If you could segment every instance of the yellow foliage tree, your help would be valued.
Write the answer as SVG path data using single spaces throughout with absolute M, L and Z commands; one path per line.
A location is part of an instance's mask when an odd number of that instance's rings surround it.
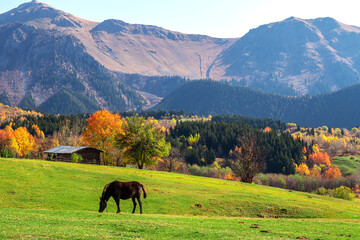
M 35 135 L 35 136 L 39 138 L 44 140 L 45 138 L 44 132 L 40 130 L 40 128 L 35 124 L 33 124 L 32 127 L 33 131 L 34 129 Z
M 303 163 L 298 166 L 296 166 L 296 172 L 301 175 L 304 175 L 309 176 L 310 174 L 310 172 L 307 165 L 304 163 Z
M 19 154 L 19 147 L 15 138 L 14 131 L 12 127 L 12 123 L 9 124 L 11 125 L 7 125 L 4 130 L 7 134 L 9 138 L 8 149 L 12 151 L 16 154 Z
M 31 152 L 33 150 L 34 150 L 35 145 L 35 141 L 33 136 L 29 133 L 25 127 L 19 127 L 14 131 L 14 135 L 16 142 L 18 146 L 18 154 L 20 157 L 25 156 Z
M 5 121 L 7 117 L 6 118 L 6 114 L 4 110 L 3 110 L 0 115 L 0 121 Z

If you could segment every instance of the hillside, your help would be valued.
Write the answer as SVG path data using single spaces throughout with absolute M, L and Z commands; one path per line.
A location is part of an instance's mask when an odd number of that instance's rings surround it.
M 7 105 L 0 103 L 0 124 L 4 122 L 14 120 L 12 119 L 18 118 L 25 115 L 30 116 L 36 117 L 40 117 L 43 116 L 42 114 L 32 110 L 30 111 L 29 109 L 28 111 L 17 108 L 13 108 Z
M 243 115 L 256 118 L 271 118 L 275 120 L 280 120 L 284 122 L 292 122 L 302 125 L 300 126 L 316 127 L 325 125 L 331 127 L 345 127 L 349 129 L 359 124 L 360 112 L 357 106 L 360 104 L 358 94 L 360 91 L 360 85 L 355 85 L 333 93 L 319 95 L 311 97 L 288 97 L 272 94 L 265 93 L 242 87 L 234 87 L 224 84 L 212 81 L 193 81 L 183 85 L 177 89 L 171 94 L 163 99 L 155 108 L 159 110 L 184 110 L 184 112 L 207 115 L 223 114 L 236 115 Z
M 95 239 L 103 238 L 112 239 L 132 239 L 136 238 L 151 239 L 182 239 L 187 238 L 206 239 L 233 238 L 252 239 L 285 239 L 305 236 L 312 239 L 327 237 L 331 239 L 344 239 L 360 237 L 357 230 L 360 223 L 360 203 L 356 201 L 349 201 L 274 188 L 223 180 L 161 172 L 125 168 L 19 159 L 0 159 L 0 202 L 1 206 L 0 231 L 0 238 L 25 238 L 36 239 L 40 238 Z M 101 214 L 97 213 L 99 197 L 105 184 L 116 179 L 122 181 L 136 180 L 145 185 L 148 197 L 142 200 L 144 214 L 130 214 L 132 207 L 131 200 L 120 200 L 121 214 L 116 214 L 115 202 L 110 198 L 107 210 Z
M 113 74 L 103 67 L 91 56 L 87 52 L 81 42 L 72 36 L 66 36 L 56 31 L 38 29 L 34 27 L 22 24 L 9 24 L 0 27 L 0 58 L 2 63 L 0 67 L 0 76 L 1 94 L 14 106 L 30 109 L 38 108 L 49 113 L 70 113 L 91 112 L 103 108 L 112 110 L 123 111 L 134 108 L 141 108 L 143 98 L 129 87 L 115 78 Z
M 314 218 L 360 218 L 360 206 L 357 202 L 353 202 L 286 190 L 223 180 L 213 179 L 193 176 L 133 169 L 80 164 L 75 164 L 29 160 L 0 159 L 2 172 L 0 203 L 3 208 L 44 209 L 94 211 L 98 211 L 98 199 L 105 184 L 114 180 L 125 181 L 136 180 L 143 183 L 148 193 L 148 198 L 144 200 L 144 213 L 149 214 L 186 215 L 258 217 Z M 122 201 L 122 212 L 129 212 L 132 205 L 131 201 Z M 116 212 L 115 202 L 111 200 L 108 207 L 108 212 Z M 10 197 L 13 201 L 7 201 Z M 256 194 L 256 199 L 252 198 Z

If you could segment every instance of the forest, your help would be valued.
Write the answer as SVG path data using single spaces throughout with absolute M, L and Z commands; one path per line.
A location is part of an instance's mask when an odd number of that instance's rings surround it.
M 0 135 L 0 143 L 1 157 L 12 157 L 45 159 L 44 151 L 60 145 L 81 146 L 90 146 L 105 151 L 101 164 L 119 166 L 135 166 L 154 170 L 165 171 L 252 182 L 304 191 L 313 191 L 325 186 L 331 188 L 345 186 L 354 188 L 356 184 L 356 164 L 350 175 L 347 171 L 348 163 L 341 162 L 338 168 L 337 156 L 357 156 L 360 152 L 360 129 L 355 127 L 350 130 L 324 126 L 316 128 L 302 127 L 294 123 L 286 123 L 265 118 L 259 119 L 242 116 L 218 115 L 201 116 L 186 114 L 182 111 L 153 111 L 113 113 L 105 110 L 91 114 L 63 115 L 42 114 L 15 109 L 13 115 L 6 106 L 1 114 Z M 140 149 L 152 149 L 154 150 L 137 155 Z M 74 157 L 73 161 L 81 163 L 81 158 Z M 242 175 L 243 172 L 252 173 L 251 176 Z M 252 156 L 257 156 L 250 161 L 244 162 Z
M 209 165 L 214 163 L 216 157 L 219 158 L 228 159 L 230 154 L 238 144 L 238 140 L 247 132 L 254 131 L 258 142 L 261 147 L 261 151 L 265 154 L 265 163 L 266 167 L 264 172 L 269 173 L 273 173 L 294 174 L 296 170 L 294 164 L 301 164 L 304 155 L 303 150 L 304 148 L 308 149 L 310 146 L 299 138 L 295 139 L 287 132 L 278 134 L 275 130 L 266 132 L 252 128 L 248 125 L 240 123 L 226 122 L 213 122 L 205 121 L 203 122 L 189 121 L 177 123 L 175 127 L 170 129 L 170 140 L 173 146 L 178 147 L 185 157 L 186 162 L 190 164 L 205 165 Z M 223 167 L 229 166 L 229 163 L 225 161 Z
M 346 128 L 350 129 L 359 125 L 360 114 L 357 108 L 360 104 L 360 100 L 357 95 L 360 90 L 360 85 L 355 85 L 332 93 L 328 93 L 315 96 L 291 97 L 267 93 L 262 92 L 243 87 L 236 87 L 226 84 L 213 81 L 199 80 L 201 81 L 192 81 L 182 85 L 172 93 L 163 99 L 154 109 L 161 110 L 184 110 L 185 113 L 191 113 L 201 115 L 216 115 L 223 114 L 248 116 L 254 118 L 269 118 L 286 122 L 296 123 L 302 126 L 314 127 L 323 126 Z

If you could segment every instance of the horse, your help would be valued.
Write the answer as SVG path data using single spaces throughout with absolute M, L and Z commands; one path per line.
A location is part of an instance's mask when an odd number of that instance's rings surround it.
M 132 198 L 133 204 L 133 209 L 132 213 L 134 213 L 136 208 L 136 198 L 140 206 L 140 212 L 142 215 L 142 203 L 140 198 L 143 191 L 144 195 L 144 199 L 147 196 L 146 191 L 143 185 L 136 181 L 126 182 L 113 181 L 113 182 L 106 184 L 103 190 L 102 195 L 100 198 L 99 208 L 99 212 L 103 212 L 106 207 L 107 207 L 107 202 L 111 196 L 112 197 L 113 197 L 117 205 L 117 213 L 120 213 L 120 209 L 119 202 L 120 204 L 120 199 L 126 200 L 127 199 Z

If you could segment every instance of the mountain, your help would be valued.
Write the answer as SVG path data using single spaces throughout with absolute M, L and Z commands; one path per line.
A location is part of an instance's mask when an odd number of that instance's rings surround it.
M 360 59 L 360 28 L 343 24 L 331 18 L 322 18 L 306 20 L 292 17 L 283 21 L 264 25 L 250 31 L 244 37 L 233 39 L 214 38 L 208 36 L 175 32 L 155 26 L 127 23 L 120 20 L 110 19 L 100 23 L 82 19 L 37 1 L 31 1 L 0 15 L 0 96 L 0 101 L 15 106 L 26 108 L 37 108 L 45 112 L 58 113 L 90 112 L 100 109 L 108 109 L 114 111 L 134 110 L 154 106 L 164 97 L 189 80 L 208 78 L 229 83 L 234 86 L 240 86 L 285 95 L 313 95 L 326 92 L 332 92 L 359 83 Z
M 281 93 L 293 95 L 312 95 L 325 92 L 331 92 L 360 82 L 360 28 L 343 24 L 331 18 L 322 18 L 307 20 L 292 17 L 282 21 L 264 25 L 250 31 L 221 53 L 207 72 L 207 77 L 214 79 L 227 79 L 236 84 L 270 92 Z
M 205 78 L 206 70 L 218 54 L 225 48 L 233 43 L 236 39 L 228 39 L 214 38 L 202 35 L 186 34 L 168 30 L 156 26 L 126 23 L 120 20 L 110 19 L 100 23 L 84 20 L 67 13 L 63 12 L 43 3 L 36 1 L 20 5 L 19 7 L 0 15 L 0 24 L 7 24 L 17 22 L 25 23 L 39 28 L 48 29 L 55 29 L 65 34 L 70 34 L 75 36 L 85 47 L 87 52 L 91 55 L 101 64 L 110 70 L 124 73 L 137 74 L 148 76 L 160 75 L 161 76 L 172 75 L 193 78 Z
M 0 83 L 2 92 L 10 101 L 11 105 L 27 108 L 37 108 L 50 113 L 67 113 L 90 112 L 103 108 L 120 111 L 142 106 L 142 97 L 129 87 L 116 79 L 112 73 L 97 62 L 86 51 L 82 43 L 71 35 L 65 35 L 53 30 L 38 29 L 32 26 L 17 23 L 0 26 Z M 81 107 L 70 99 L 68 94 L 52 102 L 51 106 L 47 102 L 67 89 L 69 94 L 73 96 L 73 100 L 81 98 L 86 107 Z M 67 102 L 72 104 L 64 105 L 63 101 Z M 62 111 L 57 111 L 60 107 Z
M 226 114 L 233 115 L 242 115 L 257 118 L 269 118 L 286 122 L 293 122 L 303 126 L 316 127 L 326 125 L 330 127 L 345 127 L 349 129 L 360 124 L 360 112 L 358 107 L 360 103 L 358 95 L 360 91 L 360 84 L 356 85 L 331 93 L 314 96 L 292 97 L 266 93 L 243 87 L 235 87 L 225 84 L 213 81 L 203 81 L 191 81 L 181 86 L 168 96 L 163 99 L 154 109 L 159 110 L 183 110 L 188 113 L 192 113 L 204 115 Z
M 166 95 L 180 84 L 183 80 L 173 82 L 171 76 L 194 77 L 205 77 L 205 71 L 214 57 L 235 40 L 213 38 L 206 36 L 184 34 L 167 30 L 160 27 L 126 23 L 119 20 L 107 20 L 101 23 L 84 20 L 37 1 L 32 1 L 0 15 L 0 79 L 2 99 L 9 99 L 12 106 L 19 106 L 27 108 L 36 108 L 51 113 L 64 113 L 89 112 L 104 108 L 115 111 L 122 111 L 141 108 L 145 105 L 153 105 L 160 101 L 160 97 Z M 144 92 L 153 88 L 156 92 Z

